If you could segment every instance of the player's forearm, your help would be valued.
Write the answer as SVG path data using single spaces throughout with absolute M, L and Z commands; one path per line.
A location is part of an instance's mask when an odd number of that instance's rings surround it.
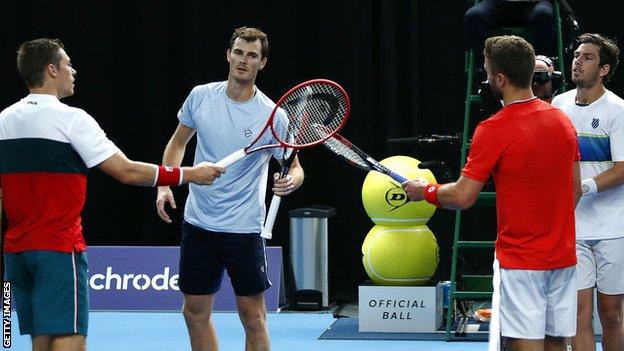
M 128 185 L 149 186 L 154 186 L 157 175 L 157 165 L 151 164 L 135 161 L 128 160 L 128 164 L 126 165 L 126 169 L 122 176 L 118 180 L 123 183 Z
M 470 207 L 474 204 L 475 200 L 467 196 L 463 192 L 458 189 L 457 183 L 450 183 L 439 186 L 441 187 L 438 189 L 437 198 L 438 200 L 443 207 L 447 209 L 466 209 Z
M 462 176 L 456 182 L 444 184 L 429 183 L 426 179 L 421 178 L 403 183 L 403 187 L 410 198 L 415 201 L 425 200 L 439 207 L 443 207 L 449 209 L 466 209 L 472 206 L 475 202 L 485 183 Z
M 156 183 L 156 178 L 158 175 L 158 165 L 134 161 L 130 161 L 129 167 L 127 171 L 127 177 L 121 180 L 124 184 L 144 186 L 154 186 Z M 192 182 L 199 182 L 202 177 L 201 170 L 194 167 L 181 167 L 181 176 L 182 178 L 179 184 L 186 184 Z
M 180 166 L 184 157 L 186 145 L 178 142 L 173 137 L 168 143 L 164 151 L 162 163 L 167 166 Z
M 165 170 L 157 165 L 135 161 L 130 161 L 129 165 L 124 174 L 118 180 L 123 183 L 128 185 L 147 186 L 151 187 L 156 185 L 158 177 L 163 177 L 158 173 L 166 173 Z M 193 167 L 180 167 L 180 178 L 176 178 L 174 186 L 185 184 L 192 182 L 195 183 L 201 182 L 204 177 L 202 173 L 204 170 Z
M 614 166 L 608 170 L 601 173 L 593 177 L 594 181 L 596 182 L 597 190 L 598 192 L 602 192 L 624 184 L 624 162 L 617 162 Z
M 101 170 L 108 174 L 123 184 L 145 186 L 154 186 L 158 170 L 157 165 L 130 160 L 120 151 L 99 165 L 98 166 Z

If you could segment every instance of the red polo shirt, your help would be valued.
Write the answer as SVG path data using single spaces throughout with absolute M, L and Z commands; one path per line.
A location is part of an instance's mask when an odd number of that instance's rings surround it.
M 531 100 L 509 104 L 492 117 L 480 123 L 475 131 L 466 165 L 462 172 L 463 176 L 485 183 L 492 174 L 497 194 L 497 227 L 496 254 L 502 268 L 511 269 L 530 269 L 541 270 L 563 268 L 576 264 L 573 176 L 573 163 L 579 160 L 578 144 L 575 130 L 569 119 L 563 112 L 536 98 Z

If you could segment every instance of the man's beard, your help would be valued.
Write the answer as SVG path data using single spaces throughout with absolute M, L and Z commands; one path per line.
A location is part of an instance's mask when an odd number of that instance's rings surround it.
M 591 80 L 576 80 L 576 82 L 574 78 L 572 78 L 572 82 L 578 87 L 576 88 L 581 88 L 586 89 L 591 88 L 598 84 L 600 82 L 600 78 L 595 79 Z
M 491 90 L 492 94 L 497 101 L 503 100 L 503 95 L 501 90 L 496 87 L 493 83 L 490 83 Z

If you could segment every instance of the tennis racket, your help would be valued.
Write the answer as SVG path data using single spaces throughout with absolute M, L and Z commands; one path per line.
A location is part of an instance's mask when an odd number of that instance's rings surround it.
M 389 169 L 367 154 L 341 135 L 335 133 L 323 142 L 323 143 L 329 150 L 350 164 L 365 171 L 376 171 L 385 174 L 400 183 L 407 181 L 409 179 L 396 172 Z M 330 131 L 318 128 L 316 133 L 324 135 Z
M 276 218 L 277 214 L 281 201 L 281 196 L 273 195 L 267 215 L 263 229 L 260 235 L 266 239 L 272 239 L 272 231 Z M 296 157 L 298 150 L 290 148 L 286 148 L 285 147 L 281 164 L 280 178 L 284 178 L 288 173 L 293 162 Z
M 272 231 L 281 201 L 281 196 L 273 195 L 266 218 L 265 223 L 261 232 L 261 237 L 268 239 L 272 239 Z M 282 167 L 280 173 L 280 178 L 284 177 L 288 174 L 290 167 L 296 156 L 299 150 L 291 148 L 284 148 L 283 158 L 281 163 Z M 319 139 L 326 139 L 327 135 L 320 135 L 315 131 L 320 130 L 324 130 L 328 129 L 323 124 L 315 123 L 311 123 L 309 126 L 311 132 L 315 133 Z M 329 104 L 322 109 L 330 111 L 334 109 L 330 100 L 325 99 L 325 103 Z M 293 140 L 295 131 L 290 131 L 289 136 L 289 140 Z M 301 105 L 296 110 L 295 114 L 301 114 L 306 112 L 300 111 Z M 331 129 L 329 129 L 329 133 L 331 133 Z
M 348 96 L 343 88 L 333 81 L 322 79 L 313 79 L 299 84 L 288 91 L 278 101 L 263 129 L 253 141 L 246 147 L 236 151 L 216 163 L 217 166 L 227 167 L 251 153 L 275 147 L 286 147 L 295 150 L 313 146 L 321 143 L 342 128 L 348 118 L 350 110 L 350 102 Z M 261 140 L 269 128 L 277 143 L 261 145 L 255 145 Z M 328 134 L 317 133 L 313 130 L 322 127 Z

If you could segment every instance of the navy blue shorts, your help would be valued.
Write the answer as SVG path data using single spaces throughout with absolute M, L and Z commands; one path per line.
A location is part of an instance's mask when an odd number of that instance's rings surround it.
M 242 234 L 234 233 L 224 233 L 208 231 L 183 221 L 182 228 L 181 250 L 179 268 L 179 288 L 183 293 L 191 295 L 203 295 L 216 293 L 220 288 L 225 268 L 230 276 L 234 291 L 237 296 L 248 296 L 255 295 L 264 291 L 270 287 L 271 283 L 268 278 L 264 239 L 260 237 L 259 233 Z

